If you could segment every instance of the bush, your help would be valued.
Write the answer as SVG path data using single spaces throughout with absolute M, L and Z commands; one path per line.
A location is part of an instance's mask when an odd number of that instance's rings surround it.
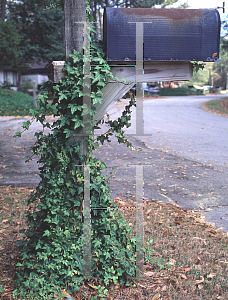
M 23 93 L 27 93 L 28 89 L 33 89 L 33 86 L 31 82 L 31 79 L 24 79 L 23 77 L 22 81 L 21 90 Z
M 7 89 L 0 89 L 0 116 L 31 116 L 30 109 L 34 109 L 33 98 L 33 97 L 23 93 Z
M 159 94 L 161 96 L 179 96 L 196 95 L 202 95 L 203 93 L 203 91 L 202 90 L 198 90 L 193 88 L 191 89 L 186 88 L 188 87 L 180 87 L 178 88 L 161 88 Z

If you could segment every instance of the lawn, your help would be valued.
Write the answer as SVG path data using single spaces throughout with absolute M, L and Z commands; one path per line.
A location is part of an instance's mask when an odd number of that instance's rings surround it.
M 228 117 L 228 98 L 224 98 L 220 99 L 217 99 L 208 101 L 201 104 L 201 107 L 205 110 L 214 114 L 226 117 Z
M 0 87 L 0 116 L 31 116 L 30 109 L 34 109 L 33 98 L 27 94 L 15 91 L 6 89 L 1 89 Z
M 145 243 L 147 242 L 148 251 L 145 256 L 144 271 L 144 278 L 140 280 L 134 280 L 129 287 L 114 285 L 108 288 L 104 297 L 99 297 L 97 288 L 98 284 L 95 278 L 89 282 L 85 282 L 80 291 L 71 295 L 75 300 L 105 299 L 115 300 L 122 299 L 153 299 L 172 300 L 188 299 L 195 300 L 228 299 L 228 279 L 227 275 L 228 253 L 228 234 L 215 229 L 214 225 L 205 223 L 205 217 L 195 212 L 167 204 L 149 201 L 145 199 L 144 212 L 144 223 Z M 2 299 L 12 299 L 13 286 L 15 275 L 15 266 L 19 261 L 19 253 L 13 242 L 23 237 L 19 229 L 26 228 L 25 215 L 27 209 L 26 200 L 32 189 L 22 188 L 13 188 L 5 186 L 0 186 L 0 231 L 1 235 L 0 242 L 0 291 L 2 291 Z M 129 207 L 133 209 L 119 209 L 133 230 L 135 225 L 135 215 L 134 206 L 135 202 L 118 198 L 113 200 L 118 207 Z M 66 289 L 66 296 L 70 292 Z

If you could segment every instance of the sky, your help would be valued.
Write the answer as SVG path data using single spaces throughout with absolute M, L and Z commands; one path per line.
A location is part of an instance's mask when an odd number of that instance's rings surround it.
M 190 8 L 194 9 L 205 8 L 215 8 L 219 6 L 222 6 L 223 2 L 223 1 L 219 0 L 188 0 L 188 5 L 189 3 Z M 186 0 L 179 0 L 177 5 L 176 3 L 175 6 L 179 6 L 178 5 L 186 2 Z M 228 2 L 228 1 L 223 0 L 225 1 L 224 2 Z

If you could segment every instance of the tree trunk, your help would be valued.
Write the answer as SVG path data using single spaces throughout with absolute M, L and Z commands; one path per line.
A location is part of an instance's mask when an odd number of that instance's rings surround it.
M 5 19 L 6 11 L 6 1 L 8 0 L 1 0 L 1 18 L 4 22 Z

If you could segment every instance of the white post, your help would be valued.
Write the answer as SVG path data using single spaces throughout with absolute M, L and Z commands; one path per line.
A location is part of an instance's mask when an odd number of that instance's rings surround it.
M 37 106 L 36 95 L 36 81 L 33 81 L 33 100 L 34 106 Z

